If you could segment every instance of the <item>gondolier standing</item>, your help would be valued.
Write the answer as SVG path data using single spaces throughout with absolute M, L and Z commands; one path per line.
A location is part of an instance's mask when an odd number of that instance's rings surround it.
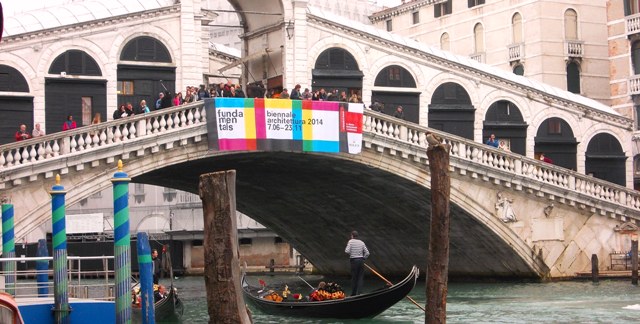
M 356 296 L 360 291 L 362 289 L 364 273 L 364 263 L 366 259 L 370 254 L 364 242 L 358 238 L 358 231 L 351 231 L 351 238 L 348 242 L 345 251 L 350 256 L 351 276 L 351 281 L 352 291 L 351 296 Z
M 161 260 L 158 256 L 158 252 L 157 248 L 152 250 L 153 280 L 153 284 L 158 284 L 159 282 L 159 277 L 161 269 Z

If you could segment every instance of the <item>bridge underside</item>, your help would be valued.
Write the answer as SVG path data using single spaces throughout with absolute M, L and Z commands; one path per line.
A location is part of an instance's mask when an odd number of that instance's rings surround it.
M 413 263 L 425 270 L 427 263 L 430 216 L 430 190 L 421 185 L 384 171 L 351 161 L 316 154 L 278 153 L 248 153 L 224 155 L 166 167 L 134 178 L 134 182 L 158 185 L 198 193 L 199 174 L 225 170 L 236 170 L 237 209 L 273 230 L 284 239 L 290 242 L 322 272 L 329 274 L 347 274 L 350 269 L 344 251 L 349 232 L 354 229 L 358 230 L 372 253 L 369 263 L 387 275 L 404 275 Z M 451 210 L 450 277 L 535 277 L 539 276 L 507 244 L 472 216 L 452 203 Z

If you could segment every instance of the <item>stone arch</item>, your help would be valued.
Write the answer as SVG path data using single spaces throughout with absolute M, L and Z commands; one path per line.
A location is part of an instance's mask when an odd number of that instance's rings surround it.
M 388 104 L 382 112 L 393 115 L 397 106 L 403 106 L 404 119 L 415 123 L 419 123 L 420 111 L 420 94 L 417 90 L 417 87 L 415 79 L 409 70 L 397 64 L 393 64 L 385 67 L 378 72 L 375 79 L 374 87 L 385 87 L 385 90 L 372 90 L 372 103 L 376 102 Z M 414 92 L 408 92 L 413 88 Z
M 334 46 L 325 49 L 318 55 L 314 61 L 312 72 L 312 79 L 311 84 L 314 91 L 324 87 L 328 94 L 332 90 L 336 90 L 338 94 L 333 95 L 329 94 L 328 100 L 337 101 L 339 93 L 346 92 L 348 99 L 353 93 L 362 98 L 363 80 L 364 74 L 355 56 L 348 50 L 338 46 Z
M 446 82 L 437 87 L 432 94 L 429 106 L 428 120 L 429 124 L 428 127 L 440 130 L 469 139 L 473 140 L 475 123 L 475 109 L 472 103 L 469 92 L 457 82 Z
M 110 61 L 108 56 L 102 51 L 95 51 L 99 49 L 94 43 L 86 40 L 74 40 L 74 43 L 64 42 L 53 43 L 45 48 L 37 67 L 36 66 L 36 71 L 49 71 L 49 67 L 58 56 L 69 50 L 79 50 L 84 52 L 97 62 L 99 67 L 106 67 L 102 73 L 101 78 L 106 78 L 109 70 L 108 66 Z
M 167 49 L 171 53 L 175 53 L 180 47 L 180 43 L 173 37 L 165 31 L 157 27 L 153 26 L 143 25 L 141 31 L 137 31 L 126 35 L 118 34 L 109 50 L 109 57 L 113 58 L 114 65 L 120 61 L 125 44 L 127 44 L 133 39 L 144 36 L 153 38 L 160 41 Z M 172 63 L 168 65 L 177 65 L 175 54 L 172 58 Z
M 38 75 L 29 62 L 25 61 L 22 57 L 18 56 L 11 52 L 10 52 L 5 54 L 5 55 L 9 56 L 10 60 L 0 60 L 0 64 L 8 66 L 13 68 L 17 70 L 20 74 L 24 76 L 31 94 L 39 90 L 39 84 L 40 84 Z
M 322 52 L 332 47 L 341 48 L 349 52 L 353 56 L 361 71 L 367 70 L 369 65 L 367 58 L 368 53 L 355 42 L 345 42 L 344 37 L 332 33 L 332 35 L 328 37 L 324 37 L 309 48 L 307 57 L 309 58 L 309 62 L 315 62 Z M 312 69 L 316 66 L 308 63 L 308 75 L 312 75 Z M 369 74 L 364 74 L 363 83 L 368 80 L 365 80 Z M 369 52 L 375 49 L 371 48 L 370 47 Z M 369 81 L 372 86 L 373 81 Z
M 26 79 L 22 73 L 17 69 L 10 65 L 0 64 L 0 93 L 7 92 L 21 93 L 21 95 L 0 95 L 0 115 L 3 116 L 0 120 L 0 144 L 12 143 L 16 141 L 14 136 L 18 130 L 19 125 L 23 124 L 27 126 L 27 132 L 29 135 L 33 127 L 34 115 L 34 108 L 32 92 Z
M 578 143 L 574 135 L 573 130 L 567 121 L 559 117 L 551 117 L 544 120 L 538 127 L 536 131 L 535 144 L 535 158 L 539 158 L 539 154 L 544 153 L 546 157 L 552 159 L 554 164 L 572 170 L 577 171 L 577 149 Z
M 169 226 L 170 222 L 170 218 L 161 213 L 150 213 L 150 214 L 143 216 L 136 225 L 135 229 L 135 233 L 137 233 L 141 231 L 139 230 L 145 231 L 149 230 L 144 227 L 145 221 L 149 220 L 153 218 L 157 218 L 163 220 L 167 230 L 170 230 Z M 163 228 L 161 229 L 165 229 L 164 225 Z
M 607 132 L 602 132 L 595 135 L 589 140 L 585 154 L 585 173 L 594 177 L 624 186 L 626 185 L 626 156 L 621 144 L 621 141 L 611 134 Z
M 512 101 L 503 99 L 493 102 L 487 109 L 483 119 L 483 142 L 492 134 L 494 133 L 500 144 L 499 147 L 522 155 L 526 155 L 526 150 L 527 130 L 528 126 L 523 117 L 522 109 Z
M 474 106 L 478 106 L 481 102 L 484 97 L 477 91 L 480 85 L 472 80 L 468 78 L 456 77 L 450 73 L 446 72 L 441 72 L 437 74 L 432 76 L 428 82 L 422 83 L 426 85 L 425 88 L 424 94 L 426 97 L 427 102 L 431 102 L 433 94 L 438 87 L 445 83 L 449 82 L 453 82 L 459 84 L 467 93 L 470 97 L 471 101 Z M 428 77 L 426 74 L 425 81 Z
M 137 108 L 138 104 L 142 100 L 146 100 L 150 109 L 155 109 L 155 101 L 158 97 L 158 93 L 164 91 L 165 86 L 169 92 L 174 93 L 176 88 L 176 57 L 164 41 L 148 33 L 134 33 L 125 38 L 120 46 L 115 59 L 117 66 L 116 81 L 120 89 L 133 89 L 133 93 L 121 92 L 116 94 L 118 105 L 130 102 Z M 146 57 L 138 58 L 136 52 L 141 51 L 136 47 L 144 42 L 145 46 L 153 53 Z

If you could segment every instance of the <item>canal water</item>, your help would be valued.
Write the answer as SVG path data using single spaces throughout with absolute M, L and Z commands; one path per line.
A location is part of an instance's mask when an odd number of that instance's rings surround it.
M 640 323 L 640 288 L 631 284 L 629 280 L 601 280 L 598 285 L 587 281 L 551 282 L 547 283 L 449 283 L 447 314 L 447 323 Z M 424 315 L 415 305 L 405 299 L 373 319 L 353 320 L 322 320 L 299 318 L 290 318 L 263 314 L 252 308 L 254 323 L 315 323 L 319 324 L 366 323 L 424 323 Z M 183 277 L 174 282 L 185 305 L 184 323 L 206 323 L 208 319 L 206 303 L 206 294 L 203 277 Z M 301 279 L 294 275 L 283 275 L 273 276 L 251 276 L 250 282 L 257 283 L 262 278 L 273 290 L 281 290 L 287 282 L 292 293 L 307 293 L 311 290 Z M 424 278 L 421 278 L 410 296 L 423 306 L 426 302 Z M 365 290 L 374 290 L 385 285 L 377 278 L 367 278 L 365 282 Z M 304 279 L 314 286 L 320 281 L 327 279 L 317 275 L 304 275 Z M 344 290 L 348 292 L 348 277 L 335 281 L 345 285 Z

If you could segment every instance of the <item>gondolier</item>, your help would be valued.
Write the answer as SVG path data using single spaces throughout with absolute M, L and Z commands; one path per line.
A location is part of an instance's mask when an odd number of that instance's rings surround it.
M 161 269 L 161 260 L 158 256 L 158 250 L 153 248 L 152 252 L 153 276 L 153 283 L 157 285 L 159 282 L 159 277 Z
M 351 238 L 348 242 L 345 251 L 350 256 L 351 278 L 352 291 L 351 296 L 356 296 L 361 290 L 363 285 L 364 269 L 364 263 L 370 254 L 364 242 L 358 238 L 358 231 L 351 231 Z

